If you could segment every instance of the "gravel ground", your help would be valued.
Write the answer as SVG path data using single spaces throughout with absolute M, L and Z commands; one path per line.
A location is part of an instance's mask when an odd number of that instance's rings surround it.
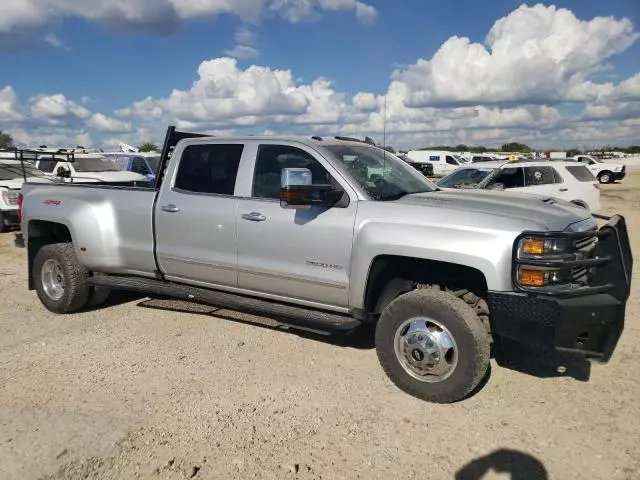
M 71 316 L 56 316 L 45 311 L 34 294 L 26 289 L 25 252 L 12 246 L 12 233 L 0 237 L 0 479 L 99 479 L 338 478 L 517 479 L 640 479 L 640 376 L 639 278 L 635 278 L 627 315 L 627 327 L 611 363 L 593 367 L 588 383 L 566 376 L 537 378 L 494 365 L 491 377 L 484 389 L 468 400 L 452 405 L 432 405 L 403 394 L 386 379 L 364 334 L 346 338 L 321 337 L 283 328 L 275 323 L 199 306 L 118 295 L 106 307 Z M 640 253 L 640 174 L 631 175 L 621 183 L 603 188 L 604 213 L 623 213 L 628 219 L 634 252 Z

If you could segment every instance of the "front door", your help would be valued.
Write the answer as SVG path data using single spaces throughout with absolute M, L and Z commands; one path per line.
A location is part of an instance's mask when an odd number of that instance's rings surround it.
M 348 206 L 328 208 L 313 207 L 309 209 L 285 209 L 280 206 L 279 198 L 282 169 L 294 167 L 308 168 L 312 171 L 313 183 L 332 183 L 348 191 L 348 186 L 340 184 L 310 149 L 301 145 L 270 143 L 265 143 L 258 146 L 250 197 L 239 200 L 238 219 L 238 284 L 242 288 L 263 294 L 306 301 L 310 303 L 343 308 L 348 306 L 348 284 L 352 242 L 357 203 L 353 194 Z
M 234 195 L 237 174 L 244 148 L 244 143 L 213 143 L 187 146 L 181 156 L 179 166 L 164 180 L 170 185 L 162 185 L 155 212 L 156 226 L 157 258 L 162 273 L 169 279 L 204 285 L 237 287 L 237 262 L 236 217 L 238 200 Z

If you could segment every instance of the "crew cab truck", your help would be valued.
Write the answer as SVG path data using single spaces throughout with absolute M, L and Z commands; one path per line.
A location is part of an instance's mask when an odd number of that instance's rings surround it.
M 375 345 L 382 369 L 400 389 L 426 401 L 446 403 L 463 399 L 476 389 L 488 371 L 491 345 L 506 337 L 542 351 L 562 351 L 602 362 L 609 361 L 623 328 L 632 261 L 624 218 L 614 215 L 600 229 L 587 211 L 563 200 L 487 191 L 442 191 L 412 167 L 372 144 L 326 137 L 194 137 L 169 127 L 155 188 L 28 184 L 23 185 L 21 219 L 29 258 L 29 284 L 49 311 L 66 315 L 103 299 L 109 290 L 122 289 L 207 303 L 275 318 L 284 323 L 327 332 L 350 332 L 367 323 L 375 326 Z

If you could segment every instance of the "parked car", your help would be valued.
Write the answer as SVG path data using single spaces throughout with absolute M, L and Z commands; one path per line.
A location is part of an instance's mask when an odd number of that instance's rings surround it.
M 18 211 L 18 205 L 19 193 L 26 176 L 28 181 L 35 182 L 45 174 L 38 170 L 28 161 L 24 163 L 24 170 L 20 161 L 13 158 L 8 158 L 0 152 L 0 232 L 5 232 L 8 228 L 19 226 Z
M 92 183 L 108 183 L 112 185 L 132 185 L 133 183 L 148 184 L 148 179 L 139 173 L 124 171 L 115 163 L 101 154 L 41 154 L 36 162 L 36 167 L 46 174 L 64 179 L 69 182 Z
M 364 142 L 315 137 L 197 137 L 169 128 L 155 188 L 24 184 L 21 214 L 24 243 L 28 248 L 28 284 L 49 311 L 68 315 L 104 298 L 105 289 L 129 290 L 202 302 L 273 317 L 284 323 L 331 332 L 351 332 L 365 324 L 375 325 L 375 346 L 383 370 L 400 389 L 419 398 L 442 403 L 465 399 L 487 377 L 492 339 L 497 350 L 506 338 L 545 354 L 553 350 L 603 362 L 609 361 L 623 329 L 633 261 L 624 219 L 616 214 L 599 228 L 589 212 L 562 200 L 513 194 L 506 201 L 504 192 L 442 190 L 400 159 Z M 297 368 L 284 364 L 272 368 Z M 167 152 L 176 145 L 169 161 Z
M 397 157 L 399 158 L 407 163 L 427 177 L 434 177 L 434 170 L 433 163 L 429 162 L 415 162 L 409 157 L 405 154 L 401 154 Z
M 414 150 L 408 152 L 407 155 L 414 164 L 422 164 L 429 163 L 433 165 L 433 172 L 435 176 L 443 176 L 450 172 L 467 163 L 466 159 L 458 156 L 450 152 L 444 151 Z
M 587 166 L 592 173 L 593 173 L 600 183 L 606 184 L 622 180 L 626 175 L 626 169 L 625 165 L 607 162 L 589 155 L 579 155 L 566 159 L 566 161 L 577 161 Z
M 123 170 L 137 173 L 146 177 L 150 182 L 154 182 L 157 174 L 160 157 L 160 153 L 138 153 L 116 152 L 106 152 L 99 154 L 111 160 L 119 166 Z
M 460 188 L 491 189 L 522 193 L 557 197 L 597 213 L 600 208 L 600 191 L 598 182 L 591 172 L 583 164 L 576 162 L 520 161 L 502 161 L 500 162 L 486 162 L 471 165 L 459 169 L 438 181 L 437 186 L 445 188 Z

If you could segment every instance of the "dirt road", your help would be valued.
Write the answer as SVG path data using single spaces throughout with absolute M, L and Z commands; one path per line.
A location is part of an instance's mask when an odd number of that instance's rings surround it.
M 65 317 L 49 314 L 26 288 L 25 253 L 13 247 L 11 233 L 0 237 L 0 479 L 94 479 L 359 478 L 484 479 L 498 478 L 631 480 L 640 478 L 640 318 L 640 280 L 636 276 L 627 316 L 627 326 L 614 357 L 607 366 L 594 366 L 588 383 L 565 377 L 537 378 L 493 365 L 491 380 L 480 393 L 463 402 L 444 406 L 423 403 L 399 391 L 385 377 L 365 335 L 347 339 L 323 338 L 277 327 L 272 321 L 259 328 L 231 312 L 119 295 L 109 307 Z M 640 174 L 634 174 L 619 184 L 603 188 L 604 213 L 623 213 L 628 219 L 637 263 L 640 250 Z M 520 478 L 512 472 L 528 472 Z

